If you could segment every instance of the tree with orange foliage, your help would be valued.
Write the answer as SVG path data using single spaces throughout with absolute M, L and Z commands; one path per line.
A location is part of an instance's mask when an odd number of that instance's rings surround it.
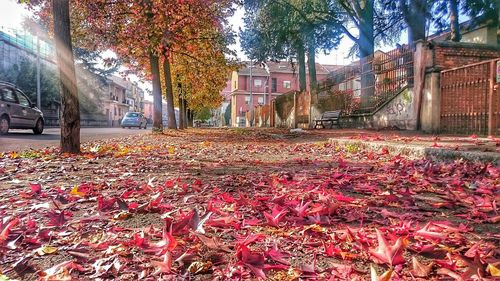
M 154 111 L 153 118 L 153 131 L 162 131 L 162 96 L 160 76 L 160 65 L 163 71 L 165 80 L 165 95 L 167 100 L 169 121 L 168 127 L 172 129 L 176 128 L 173 98 L 173 91 L 171 75 L 171 62 L 174 53 L 184 56 L 194 57 L 190 52 L 190 41 L 199 37 L 198 32 L 208 27 L 216 28 L 222 25 L 225 18 L 233 12 L 233 0 L 132 0 L 120 1 L 98 0 L 79 0 L 71 2 L 72 11 L 71 16 L 74 39 L 79 45 L 92 49 L 98 49 L 102 50 L 111 49 L 125 62 L 128 67 L 139 73 L 144 73 L 152 78 L 153 86 Z M 32 5 L 39 7 L 38 12 L 39 17 L 43 19 L 49 18 L 47 11 L 49 0 L 32 0 Z

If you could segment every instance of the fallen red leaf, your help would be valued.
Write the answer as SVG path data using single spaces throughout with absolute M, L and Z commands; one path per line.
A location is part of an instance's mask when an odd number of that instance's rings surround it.
M 403 240 L 402 238 L 398 238 L 394 245 L 389 245 L 380 230 L 376 229 L 378 244 L 377 250 L 370 250 L 370 253 L 374 259 L 373 260 L 377 263 L 385 263 L 392 266 L 405 263 L 406 262 L 402 254 L 404 249 Z

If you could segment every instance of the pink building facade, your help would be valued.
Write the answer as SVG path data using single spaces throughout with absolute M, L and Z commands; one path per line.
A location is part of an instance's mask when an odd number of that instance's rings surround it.
M 232 73 L 230 88 L 229 98 L 231 106 L 231 125 L 234 127 L 243 127 L 246 123 L 246 119 L 245 114 L 253 107 L 260 105 L 268 105 L 278 96 L 291 91 L 296 91 L 300 89 L 299 82 L 298 70 L 288 62 L 268 62 L 265 64 L 255 64 L 252 68 L 248 62 L 246 66 Z M 318 81 L 325 79 L 329 72 L 327 67 L 317 64 L 316 68 Z M 307 77 L 307 85 L 309 85 L 309 77 Z

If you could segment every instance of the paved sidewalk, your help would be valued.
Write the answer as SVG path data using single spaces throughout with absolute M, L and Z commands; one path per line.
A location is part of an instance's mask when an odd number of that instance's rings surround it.
M 500 163 L 500 138 L 487 138 L 475 136 L 458 136 L 442 135 L 436 136 L 413 131 L 386 131 L 343 129 L 333 129 L 331 130 L 306 130 L 306 134 L 321 136 L 325 137 L 331 142 L 341 145 L 359 146 L 361 148 L 369 148 L 373 150 L 381 150 L 385 149 L 392 154 L 402 154 L 414 158 L 430 158 L 443 160 L 452 159 L 464 159 L 474 161 Z

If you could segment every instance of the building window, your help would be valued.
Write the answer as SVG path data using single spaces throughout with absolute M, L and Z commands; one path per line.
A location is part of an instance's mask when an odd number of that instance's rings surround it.
M 289 81 L 283 81 L 283 87 L 286 89 L 290 89 L 291 87 L 291 82 Z
M 254 86 L 257 87 L 261 87 L 262 85 L 262 80 L 258 79 L 254 80 Z
M 262 97 L 258 97 L 258 103 L 259 105 L 263 105 L 264 103 L 264 98 Z
M 271 87 L 272 87 L 271 91 L 274 93 L 277 92 L 277 78 L 272 78 L 272 83 Z
M 115 106 L 114 108 L 114 113 L 115 117 L 117 115 L 117 111 Z
M 249 96 L 245 96 L 245 104 L 248 104 L 246 105 L 250 104 L 250 97 Z

